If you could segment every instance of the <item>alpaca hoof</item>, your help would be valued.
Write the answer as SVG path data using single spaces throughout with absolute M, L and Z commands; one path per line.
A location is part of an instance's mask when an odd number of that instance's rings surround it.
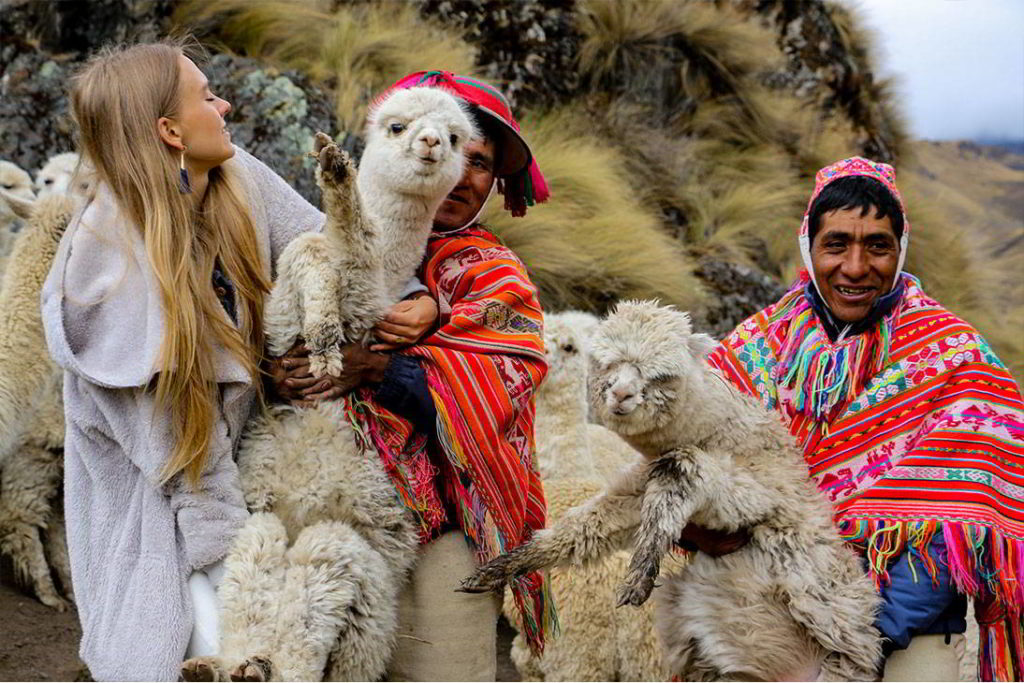
M 323 179 L 334 184 L 340 184 L 353 175 L 350 161 L 347 154 L 332 142 L 332 143 L 322 148 L 319 153 L 319 162 Z
M 317 131 L 314 137 L 313 155 L 318 157 L 322 150 L 329 145 L 334 144 L 333 139 L 327 134 L 321 131 Z
M 182 664 L 181 671 L 181 679 L 184 681 L 216 681 L 220 680 L 217 674 L 218 668 L 210 659 L 202 657 L 198 657 L 187 660 Z
M 272 664 L 269 658 L 257 656 L 254 656 L 244 661 L 232 671 L 230 677 L 232 681 L 269 681 L 271 677 Z
M 504 587 L 505 581 L 504 577 L 494 570 L 495 568 L 491 565 L 486 565 L 480 568 L 473 574 L 462 581 L 456 592 L 475 594 L 493 591 L 499 591 Z
M 648 599 L 654 587 L 654 580 L 644 576 L 640 581 L 622 584 L 617 592 L 617 607 L 621 607 L 627 604 L 638 607 L 644 604 Z
M 38 597 L 41 603 L 59 612 L 64 612 L 68 610 L 71 604 L 68 600 L 65 600 L 54 593 L 52 594 L 39 594 Z
M 315 377 L 319 378 L 329 375 L 340 378 L 343 367 L 343 356 L 337 349 L 320 354 L 309 354 L 309 363 L 310 373 Z

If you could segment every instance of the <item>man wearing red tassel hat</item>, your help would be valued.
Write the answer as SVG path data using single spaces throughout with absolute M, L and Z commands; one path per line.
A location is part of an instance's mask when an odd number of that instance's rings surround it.
M 419 276 L 436 308 L 411 300 L 398 303 L 374 331 L 380 343 L 368 350 L 354 344 L 344 348 L 344 369 L 340 378 L 313 379 L 303 356 L 284 359 L 289 379 L 282 384 L 284 398 L 315 401 L 347 396 L 353 418 L 379 454 L 399 494 L 420 523 L 422 545 L 416 568 L 400 603 L 398 642 L 388 677 L 394 680 L 495 680 L 496 668 L 496 625 L 501 606 L 496 596 L 455 593 L 459 581 L 481 563 L 516 547 L 545 525 L 546 508 L 541 481 L 533 462 L 533 393 L 547 372 L 542 335 L 543 316 L 535 288 L 522 262 L 478 221 L 488 200 L 498 192 L 512 216 L 524 216 L 528 207 L 548 199 L 548 188 L 504 96 L 490 85 L 473 78 L 440 71 L 426 71 L 403 77 L 390 88 L 440 87 L 465 101 L 482 135 L 466 144 L 464 175 L 438 210 Z M 546 576 L 532 573 L 511 586 L 525 638 L 538 653 L 555 622 Z
M 957 680 L 957 643 L 962 647 L 967 597 L 974 598 L 980 632 L 979 673 L 981 680 L 1021 680 L 1024 670 L 1024 406 L 1018 385 L 978 332 L 925 294 L 918 279 L 902 271 L 911 228 L 890 166 L 854 156 L 821 169 L 800 230 L 799 243 L 806 270 L 781 300 L 743 322 L 711 354 L 708 361 L 741 391 L 760 397 L 766 407 L 778 411 L 803 450 L 812 478 L 833 503 L 839 534 L 863 555 L 884 603 L 877 621 L 887 659 L 879 664 L 886 680 Z M 730 552 L 744 543 L 742 534 L 725 537 L 691 527 L 682 540 L 715 555 Z

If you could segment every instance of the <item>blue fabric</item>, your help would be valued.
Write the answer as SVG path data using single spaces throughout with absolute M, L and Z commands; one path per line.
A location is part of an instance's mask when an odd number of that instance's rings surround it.
M 935 560 L 938 568 L 938 587 L 934 585 L 922 565 L 919 557 L 914 557 L 916 582 L 909 561 L 913 551 L 906 552 L 889 566 L 890 584 L 882 586 L 883 607 L 876 621 L 876 625 L 884 638 L 883 649 L 887 657 L 893 650 L 905 649 L 913 636 L 928 634 L 945 634 L 964 633 L 966 629 L 966 597 L 962 595 L 951 585 L 949 572 L 946 563 L 946 545 L 940 532 L 933 539 L 928 551 Z
M 375 391 L 375 397 L 381 406 L 412 422 L 418 431 L 431 435 L 435 433 L 437 413 L 429 390 L 425 372 L 416 358 L 397 354 L 392 356 L 383 378 Z

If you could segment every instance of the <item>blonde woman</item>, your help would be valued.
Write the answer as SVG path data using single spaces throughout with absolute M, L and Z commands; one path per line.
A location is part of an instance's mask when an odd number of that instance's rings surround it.
M 49 351 L 64 370 L 64 397 L 67 422 L 65 491 L 67 527 L 73 580 L 83 632 L 80 653 L 95 680 L 176 680 L 191 637 L 191 654 L 214 654 L 216 629 L 194 633 L 196 586 L 212 594 L 217 567 L 247 515 L 232 451 L 259 392 L 263 356 L 262 311 L 277 255 L 301 231 L 320 229 L 324 217 L 263 164 L 233 146 L 223 120 L 231 105 L 213 94 L 204 75 L 178 44 L 159 43 L 109 50 L 92 59 L 73 81 L 71 99 L 82 151 L 101 178 L 93 199 L 70 223 L 43 291 L 43 315 Z M 301 348 L 286 371 L 279 362 L 272 374 L 282 394 L 293 399 L 329 397 L 301 361 Z M 398 322 L 421 334 L 437 315 L 429 298 L 421 305 L 407 303 Z

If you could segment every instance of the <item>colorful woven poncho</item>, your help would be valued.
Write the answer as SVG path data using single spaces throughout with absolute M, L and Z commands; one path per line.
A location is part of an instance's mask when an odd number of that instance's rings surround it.
M 405 352 L 420 357 L 438 414 L 437 434 L 443 453 L 431 460 L 425 435 L 416 434 L 408 421 L 373 404 L 370 390 L 361 390 L 348 399 L 350 418 L 357 430 L 375 447 L 405 504 L 418 515 L 424 542 L 445 522 L 444 500 L 454 503 L 458 523 L 477 551 L 480 561 L 488 561 L 527 541 L 534 531 L 545 527 L 546 507 L 541 480 L 533 463 L 534 392 L 547 372 L 542 334 L 542 313 L 536 290 L 520 260 L 485 229 L 475 226 L 431 235 L 421 279 L 440 304 L 439 329 Z M 523 618 L 524 631 L 532 648 L 542 651 L 544 634 L 554 627 L 554 613 L 545 574 L 533 573 L 514 581 L 512 591 Z
M 944 535 L 952 580 L 960 591 L 976 598 L 976 612 L 981 630 L 980 673 L 982 680 L 1020 680 L 1024 675 L 1024 404 L 1017 384 L 977 331 L 927 296 L 915 278 L 901 273 L 904 292 L 900 302 L 871 330 L 835 343 L 830 341 L 808 300 L 806 271 L 781 300 L 742 323 L 710 356 L 709 362 L 742 391 L 760 397 L 766 407 L 778 410 L 802 448 L 813 479 L 834 504 L 836 523 L 843 538 L 867 554 L 875 582 L 887 580 L 887 565 L 904 552 L 935 581 L 936 568 L 926 549 L 937 532 Z M 815 197 L 830 180 L 852 174 L 872 175 L 895 191 L 889 167 L 859 159 L 842 161 L 819 174 Z

